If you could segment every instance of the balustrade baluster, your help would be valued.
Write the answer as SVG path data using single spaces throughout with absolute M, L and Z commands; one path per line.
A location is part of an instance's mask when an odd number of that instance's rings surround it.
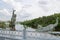
M 22 38 L 23 40 L 27 40 L 28 39 L 29 40 L 29 39 L 32 39 L 32 40 L 40 40 L 41 35 L 43 37 L 43 34 L 42 33 L 37 33 L 37 32 L 28 31 L 26 32 L 26 30 L 24 29 L 23 32 L 22 31 L 6 31 L 6 30 L 0 30 L 0 36 L 5 38 L 6 40 L 7 38 L 11 38 L 12 39 L 12 38 L 15 39 L 15 38 L 18 39 L 18 38 Z M 48 35 L 44 35 L 44 37 L 46 36 L 48 38 Z M 21 34 L 24 36 L 22 37 Z M 48 33 L 45 33 L 45 34 L 48 34 Z M 26 35 L 26 34 L 28 34 Z M 23 33 L 23 34 L 22 33 Z

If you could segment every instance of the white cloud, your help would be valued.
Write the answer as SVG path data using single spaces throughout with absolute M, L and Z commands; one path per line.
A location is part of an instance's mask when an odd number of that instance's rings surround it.
M 2 9 L 1 11 L 0 9 L 0 13 L 4 13 L 3 14 L 8 16 L 12 14 L 10 13 L 9 12 L 7 9 Z
M 22 4 L 19 2 L 14 1 L 16 0 L 2 0 L 8 4 L 12 5 L 13 9 L 15 9 L 17 11 L 21 11 L 22 7 Z
M 21 11 L 22 7 L 21 3 L 19 2 L 16 2 L 12 3 L 13 6 L 16 11 Z
M 25 20 L 25 19 L 30 19 L 30 18 L 32 19 L 32 18 L 40 17 L 40 16 L 47 16 L 48 15 L 54 14 L 55 12 L 60 12 L 60 1 L 57 1 L 57 0 L 21 0 L 21 1 L 18 0 L 17 2 L 16 0 L 2 0 L 7 3 L 7 4 L 12 5 L 13 8 L 16 9 L 17 11 L 15 12 L 17 15 L 20 15 L 20 16 L 18 16 L 18 19 L 17 20 L 19 19 L 19 20 L 22 19 L 22 20 Z M 5 10 L 8 13 L 7 10 Z M 22 8 L 24 9 L 22 10 Z M 26 11 L 24 12 L 24 11 Z M 24 7 L 24 8 L 23 8 Z M 28 14 L 29 14 L 29 15 Z M 27 15 L 28 15 L 28 16 Z M 29 16 L 29 17 L 28 17 Z M 26 18 L 25 18 L 26 17 Z
M 9 12 L 8 9 L 0 9 L 0 20 L 5 21 L 10 20 L 12 13 Z

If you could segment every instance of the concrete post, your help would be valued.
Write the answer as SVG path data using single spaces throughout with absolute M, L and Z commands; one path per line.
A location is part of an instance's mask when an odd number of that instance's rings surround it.
M 23 40 L 26 40 L 26 27 L 24 25 L 23 34 Z

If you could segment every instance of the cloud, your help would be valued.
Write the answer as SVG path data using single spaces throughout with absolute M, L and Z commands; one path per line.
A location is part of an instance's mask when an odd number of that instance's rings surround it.
M 20 13 L 20 14 L 17 14 L 17 21 L 19 21 L 28 20 L 32 18 L 32 15 L 23 10 L 21 13 L 19 11 L 18 13 Z
M 1 11 L 0 9 L 0 13 L 1 13 L 7 16 L 10 15 L 11 15 L 7 9 L 2 9 Z
M 47 5 L 48 3 L 49 2 L 45 0 L 41 0 L 37 2 L 41 5 Z
M 10 20 L 11 17 L 11 13 L 8 13 L 10 12 L 6 9 L 0 9 L 0 20 L 1 20 L 5 21 Z M 7 17 L 8 17 L 8 18 L 7 19 Z
M 59 9 L 60 5 L 60 2 L 56 1 L 57 0 L 53 0 L 48 2 L 50 3 L 46 6 L 49 10 L 49 12 L 56 13 L 56 12 L 60 12 L 60 7 Z
M 17 14 L 17 20 L 25 20 L 28 19 L 26 20 L 31 19 L 38 17 L 45 16 L 53 14 L 57 12 L 60 12 L 60 1 L 56 0 L 3 0 L 3 2 L 5 2 L 7 4 L 11 5 L 12 8 L 18 11 L 14 12 Z M 6 13 L 10 13 L 8 11 L 8 10 L 4 9 Z M 9 14 L 8 14 L 8 15 L 9 15 Z
M 22 4 L 19 2 L 14 1 L 16 0 L 2 0 L 6 3 L 12 5 L 13 9 L 17 10 L 15 11 L 20 11 L 22 8 Z

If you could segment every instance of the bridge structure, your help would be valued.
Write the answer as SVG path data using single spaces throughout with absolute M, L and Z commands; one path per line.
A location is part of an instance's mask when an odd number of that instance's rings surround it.
M 54 36 L 56 38 L 55 36 L 51 35 L 49 33 L 54 34 L 55 33 L 55 34 L 60 34 L 60 32 L 48 32 L 48 33 L 44 33 L 44 34 L 42 32 L 40 33 L 40 32 L 36 32 L 36 31 L 27 31 L 27 30 L 24 31 L 24 30 L 20 30 L 20 31 L 0 30 L 0 40 L 42 40 L 43 39 L 43 40 L 48 40 L 49 39 L 50 40 L 51 39 L 51 40 L 55 40 L 53 39 Z M 50 37 L 48 37 L 50 35 Z M 45 35 L 44 34 L 45 34 Z M 47 34 L 48 34 L 48 35 Z M 44 35 L 44 36 L 43 35 Z M 59 39 L 60 39 L 60 38 Z M 57 40 L 58 40 L 58 39 Z

